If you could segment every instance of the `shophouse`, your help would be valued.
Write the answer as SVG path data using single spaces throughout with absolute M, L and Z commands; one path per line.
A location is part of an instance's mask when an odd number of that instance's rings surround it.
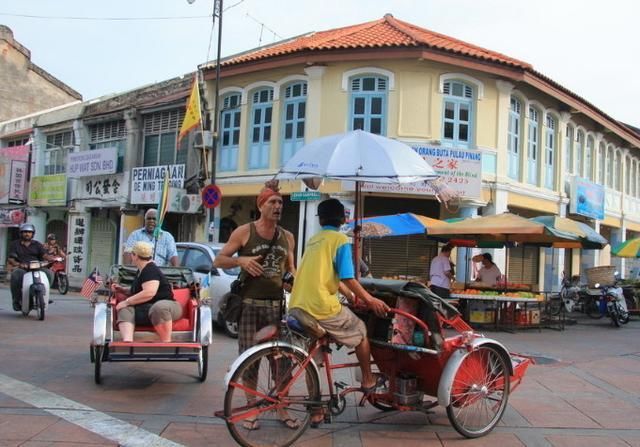
M 216 179 L 225 196 L 216 216 L 224 226 L 242 223 L 255 216 L 255 198 L 262 184 L 307 141 L 357 128 L 405 141 L 426 158 L 463 197 L 461 207 L 453 215 L 437 201 L 429 187 L 369 187 L 364 200 L 365 216 L 409 211 L 437 218 L 494 214 L 509 211 L 525 216 L 558 215 L 584 220 L 612 242 L 624 240 L 640 232 L 640 137 L 635 131 L 534 69 L 531 64 L 411 24 L 387 15 L 380 20 L 322 32 L 316 32 L 226 58 L 221 62 L 219 136 Z M 509 276 L 512 281 L 536 284 L 547 289 L 556 283 L 563 268 L 576 273 L 588 266 L 610 263 L 608 250 L 601 252 L 553 250 L 535 247 L 518 247 L 509 251 Z M 436 254 L 436 245 L 420 236 L 406 240 L 373 240 L 364 248 L 375 275 L 404 274 L 425 276 L 430 258 Z M 287 202 L 283 224 L 297 233 L 301 242 L 316 230 L 315 202 Z M 352 185 L 326 181 L 319 191 L 352 202 Z M 212 105 L 215 88 L 215 63 L 203 65 L 208 102 Z M 282 185 L 287 196 L 304 188 L 298 183 Z M 504 270 L 505 251 L 496 249 L 495 258 Z M 624 269 L 630 267 L 621 260 L 614 260 Z
M 168 213 L 163 228 L 171 232 L 177 240 L 204 239 L 205 218 L 198 193 L 204 177 L 202 159 L 202 133 L 196 132 L 177 143 L 177 135 L 185 113 L 185 105 L 193 78 L 193 73 L 135 90 L 40 113 L 31 118 L 22 118 L 30 143 L 31 162 L 28 192 L 28 208 L 24 209 L 27 219 L 36 225 L 38 239 L 44 240 L 47 233 L 56 233 L 69 252 L 67 267 L 71 285 L 78 287 L 94 267 L 106 274 L 111 265 L 121 261 L 124 244 L 130 232 L 142 226 L 145 209 L 157 206 L 166 171 L 171 185 Z M 5 144 L 2 131 L 9 124 L 0 122 L 0 140 Z

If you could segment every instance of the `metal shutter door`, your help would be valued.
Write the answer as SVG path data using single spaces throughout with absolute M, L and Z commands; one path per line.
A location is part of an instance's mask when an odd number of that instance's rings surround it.
M 432 258 L 437 255 L 437 242 L 428 239 L 422 235 L 413 235 L 411 236 L 365 239 L 363 245 L 363 257 L 368 264 L 372 274 L 376 278 L 406 275 L 419 277 L 426 282 L 429 277 L 429 268 Z
M 533 285 L 538 283 L 539 248 L 534 246 L 520 246 L 508 249 L 509 255 L 508 263 L 509 262 L 507 278 L 509 282 L 527 284 Z
M 114 245 L 116 241 L 116 229 L 113 223 L 108 218 L 92 218 L 90 229 L 90 252 L 87 270 L 92 271 L 96 266 L 103 277 L 108 273 L 111 266 L 114 262 Z

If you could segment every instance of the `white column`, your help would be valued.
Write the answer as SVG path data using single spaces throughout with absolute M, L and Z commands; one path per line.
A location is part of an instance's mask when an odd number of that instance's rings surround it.
M 464 283 L 471 281 L 471 259 L 473 255 L 471 248 L 458 247 L 456 250 L 456 281 Z M 461 207 L 459 213 L 461 218 L 472 218 L 478 216 L 478 208 L 474 206 L 468 206 L 466 207 Z
M 508 128 L 509 122 L 510 100 L 514 85 L 508 82 L 497 80 L 496 85 L 498 90 L 497 107 L 498 112 L 496 122 L 496 133 L 497 137 L 496 146 L 497 151 L 496 158 L 496 177 L 498 182 L 504 182 L 508 177 Z

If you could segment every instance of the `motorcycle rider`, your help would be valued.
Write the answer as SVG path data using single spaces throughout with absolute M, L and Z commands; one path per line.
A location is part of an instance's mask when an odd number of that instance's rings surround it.
M 60 257 L 64 260 L 66 257 L 64 250 L 58 245 L 56 236 L 54 233 L 50 233 L 47 237 L 47 241 L 44 245 L 45 249 L 50 256 L 56 257 Z
M 13 309 L 20 312 L 22 301 L 22 285 L 27 266 L 30 261 L 52 261 L 53 257 L 48 254 L 43 244 L 34 239 L 35 233 L 35 228 L 33 224 L 29 223 L 22 223 L 19 228 L 19 232 L 20 238 L 12 242 L 9 248 L 8 261 L 9 265 L 15 268 L 11 275 L 11 291 L 13 303 Z M 41 268 L 47 276 L 50 284 L 53 282 L 53 273 L 50 269 Z

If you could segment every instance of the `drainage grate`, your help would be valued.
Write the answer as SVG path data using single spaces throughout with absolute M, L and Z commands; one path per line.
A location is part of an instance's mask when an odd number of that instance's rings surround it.
M 535 364 L 539 365 L 554 364 L 559 362 L 559 360 L 554 358 L 544 356 L 536 355 L 532 355 L 529 357 L 532 357 L 535 362 Z

